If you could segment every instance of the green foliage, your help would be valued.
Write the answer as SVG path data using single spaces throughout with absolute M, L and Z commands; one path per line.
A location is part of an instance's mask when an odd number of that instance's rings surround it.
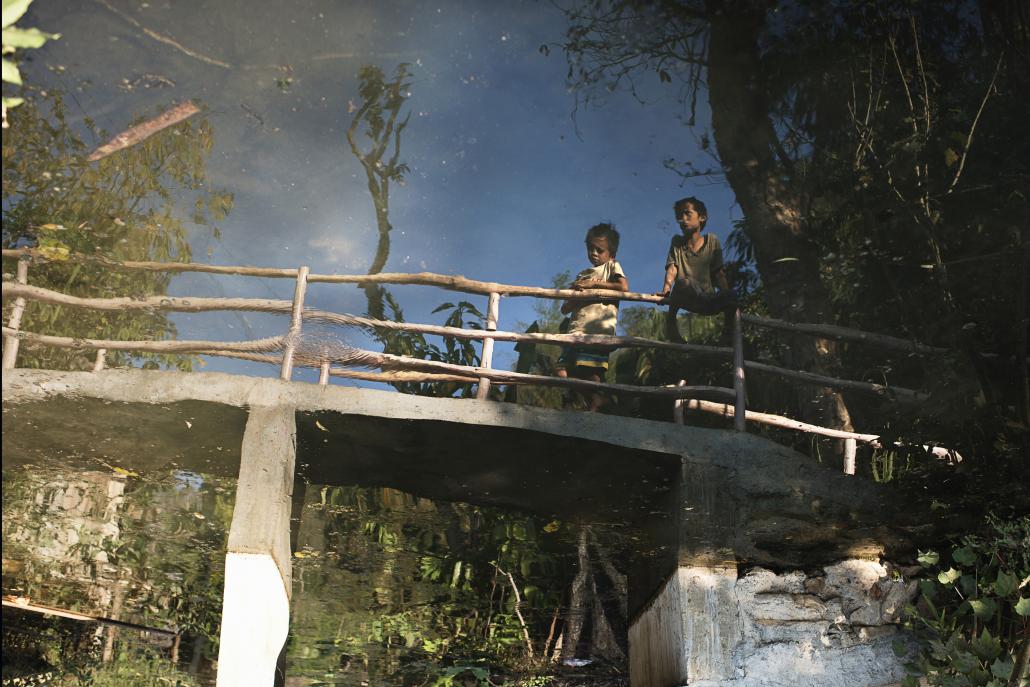
M 384 352 L 395 355 L 402 355 L 424 360 L 430 360 L 472 367 L 479 366 L 480 357 L 472 340 L 461 340 L 445 336 L 442 350 L 438 345 L 429 342 L 423 333 L 388 329 L 374 331 L 375 338 L 382 343 Z M 474 396 L 473 384 L 456 382 L 398 382 L 393 385 L 402 393 L 440 397 L 456 396 L 466 398 Z M 456 328 L 482 329 L 483 314 L 469 301 L 460 301 L 456 303 L 445 302 L 434 309 L 433 314 L 450 310 L 443 325 Z M 398 322 L 404 322 L 403 311 L 390 292 L 382 289 L 381 294 L 389 312 L 388 319 Z
M 569 546 L 566 524 L 462 503 L 436 503 L 390 489 L 323 487 L 313 495 L 311 486 L 294 567 L 294 579 L 304 592 L 295 591 L 293 629 L 287 658 L 298 674 L 340 679 L 360 665 L 370 680 L 403 677 L 410 684 L 467 684 L 511 671 L 523 672 L 531 665 L 508 574 L 513 578 L 522 598 L 520 609 L 538 652 L 547 637 L 563 584 L 574 572 L 560 553 Z
M 354 114 L 346 134 L 351 151 L 364 168 L 369 192 L 374 206 L 378 236 L 377 251 L 368 273 L 373 274 L 381 272 L 388 258 L 390 246 L 389 232 L 393 229 L 389 219 L 390 182 L 396 182 L 402 185 L 409 166 L 399 161 L 401 136 L 410 119 L 411 113 L 400 119 L 400 112 L 410 92 L 410 65 L 402 62 L 397 68 L 393 79 L 388 82 L 381 68 L 375 65 L 363 65 L 359 72 L 359 93 L 363 102 Z M 383 308 L 382 297 L 383 289 L 377 285 L 367 285 L 368 310 L 372 317 L 380 317 Z M 370 144 L 365 151 L 359 143 L 359 138 L 369 138 Z
M 61 35 L 47 33 L 35 28 L 21 28 L 14 25 L 28 9 L 33 0 L 3 0 L 2 11 L 2 81 L 20 86 L 22 82 L 21 74 L 15 63 L 5 57 L 13 54 L 16 49 L 33 49 L 41 47 L 49 40 L 57 40 Z M 20 97 L 11 97 L 3 96 L 2 101 L 2 127 L 6 129 L 8 125 L 7 114 L 9 109 L 22 104 L 25 100 Z
M 55 606 L 95 614 L 96 589 L 115 589 L 123 618 L 152 627 L 175 628 L 186 636 L 203 637 L 212 657 L 218 650 L 225 549 L 233 507 L 234 481 L 175 472 L 127 477 L 114 473 L 87 472 L 73 476 L 52 470 L 39 475 L 28 468 L 4 470 L 3 529 L 5 555 L 20 562 L 20 574 L 11 578 L 5 590 Z
M 444 669 L 438 677 L 431 683 L 433 687 L 486 687 L 492 684 L 489 680 L 489 671 L 484 668 L 471 666 L 452 666 Z
M 1001 687 L 1007 684 L 1022 684 L 1014 673 L 1016 669 L 1027 670 L 1027 664 L 1018 665 L 1030 625 L 1030 516 L 1003 519 L 992 515 L 987 519 L 983 535 L 966 535 L 951 549 L 947 565 L 937 551 L 920 552 L 918 560 L 924 571 L 919 580 L 919 597 L 916 604 L 906 609 L 907 622 L 919 640 L 918 649 L 908 665 L 912 675 L 905 684 L 916 684 L 915 676 L 925 676 L 930 685 L 985 685 Z M 901 655 L 907 654 L 907 648 L 899 645 L 895 650 Z
M 526 373 L 550 376 L 555 374 L 555 366 L 561 351 L 560 346 L 537 344 L 520 343 L 515 347 L 519 355 L 515 369 Z M 561 301 L 552 299 L 539 299 L 534 302 L 533 307 L 537 317 L 534 323 L 517 322 L 517 329 L 552 334 L 558 334 L 565 316 L 561 311 Z M 528 386 L 517 386 L 512 395 L 520 404 L 551 408 L 561 408 L 563 404 L 563 391 L 557 388 Z M 573 274 L 568 269 L 553 275 L 549 288 L 560 289 L 567 288 L 571 283 Z
M 51 259 L 30 265 L 28 283 L 83 297 L 146 296 L 166 294 L 171 277 L 167 274 L 116 270 L 102 260 L 190 261 L 192 254 L 180 201 L 192 208 L 192 223 L 203 224 L 223 220 L 233 206 L 233 194 L 208 187 L 204 167 L 213 143 L 213 130 L 205 118 L 185 122 L 92 164 L 85 159 L 91 149 L 66 119 L 64 100 L 58 92 L 42 98 L 31 98 L 11 116 L 11 127 L 3 137 L 3 248 L 36 247 Z M 82 310 L 34 302 L 27 306 L 21 327 L 27 331 L 79 338 L 138 340 L 172 338 L 176 328 L 161 312 L 109 312 Z M 21 346 L 18 366 L 54 369 L 88 369 L 93 355 L 86 352 L 49 348 L 34 350 Z M 108 359 L 111 365 L 141 362 L 148 366 L 166 365 L 190 370 L 192 357 L 144 354 L 135 355 L 112 352 Z M 106 140 L 109 136 L 87 119 L 85 124 L 94 140 Z M 93 261 L 65 260 L 70 252 L 95 257 Z M 212 235 L 219 237 L 217 225 L 211 224 Z

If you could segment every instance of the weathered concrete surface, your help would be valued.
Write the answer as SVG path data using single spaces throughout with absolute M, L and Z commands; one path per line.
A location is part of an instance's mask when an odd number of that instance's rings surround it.
M 735 568 L 679 568 L 630 628 L 630 676 L 634 687 L 661 687 L 684 684 L 717 687 L 825 687 L 831 685 L 853 685 L 857 687 L 882 687 L 898 683 L 906 674 L 901 660 L 893 653 L 892 642 L 904 636 L 897 629 L 902 609 L 915 593 L 915 584 L 894 580 L 879 562 L 854 559 L 833 564 L 812 575 L 799 571 L 779 574 L 757 567 L 738 580 Z
M 630 596 L 631 615 L 677 567 L 739 561 L 776 568 L 825 564 L 852 557 L 872 557 L 893 546 L 904 545 L 904 537 L 883 525 L 894 520 L 884 489 L 831 471 L 788 449 L 753 435 L 627 418 L 531 408 L 495 402 L 421 397 L 351 387 L 327 386 L 220 374 L 108 369 L 100 373 L 14 370 L 3 375 L 4 418 L 18 418 L 16 431 L 4 431 L 5 450 L 45 407 L 73 401 L 89 405 L 90 414 L 118 403 L 136 404 L 133 414 L 149 408 L 149 426 L 159 426 L 179 403 L 205 403 L 204 421 L 241 430 L 240 410 L 252 404 L 294 407 L 297 413 L 300 472 L 321 483 L 378 484 L 440 498 L 564 513 L 628 510 L 655 514 L 656 546 L 667 546 L 668 555 L 656 557 Z
M 840 684 L 875 687 L 898 683 L 906 674 L 901 661 L 892 651 L 892 642 L 899 637 L 898 625 L 902 609 L 915 593 L 915 584 L 893 580 L 886 569 L 876 561 L 846 560 L 823 568 L 821 573 L 806 575 L 800 572 L 777 575 L 767 570 L 755 569 L 739 580 L 736 586 L 742 640 L 734 650 L 735 680 L 722 683 L 729 687 L 769 687 L 786 684 L 796 687 L 817 687 Z
M 288 407 L 255 406 L 251 408 L 242 444 L 242 457 L 234 510 L 227 545 L 228 551 L 237 553 L 264 554 L 272 557 L 282 576 L 281 584 L 289 597 L 292 586 L 291 577 L 290 520 L 296 461 L 296 435 L 293 409 Z
M 290 534 L 290 521 L 296 457 L 296 429 L 293 409 L 287 406 L 252 405 L 243 439 L 239 481 L 227 546 L 217 682 L 219 687 L 243 687 L 260 684 L 274 684 L 276 663 L 289 632 L 289 601 L 292 589 Z

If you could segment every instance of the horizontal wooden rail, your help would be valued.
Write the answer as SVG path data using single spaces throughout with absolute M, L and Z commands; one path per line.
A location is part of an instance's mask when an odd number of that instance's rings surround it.
M 384 366 L 396 366 L 415 367 L 430 371 L 405 371 L 391 370 L 378 373 L 358 371 L 331 366 L 328 373 L 333 376 L 389 383 L 393 382 L 446 381 L 476 384 L 482 376 L 503 384 L 520 384 L 562 387 L 593 391 L 677 399 L 707 396 L 734 398 L 733 389 L 713 386 L 651 387 L 601 383 L 584 380 L 519 373 L 490 368 L 468 367 L 435 361 L 368 352 L 362 352 L 372 356 L 383 356 Z M 276 356 L 243 353 L 212 349 L 196 353 L 243 359 L 275 365 L 280 361 Z M 309 367 L 319 367 L 313 359 L 305 358 L 302 364 Z
M 554 299 L 589 299 L 607 298 L 613 300 L 659 303 L 664 299 L 654 294 L 615 292 L 608 290 L 580 290 L 519 286 L 469 279 L 459 275 L 446 275 L 425 272 L 421 273 L 381 273 L 372 275 L 308 274 L 307 283 L 370 284 L 399 284 L 433 286 L 454 291 L 484 295 L 495 293 L 505 296 L 535 297 Z M 89 256 L 73 255 L 64 259 L 70 262 L 86 262 L 119 269 L 175 273 L 193 272 L 273 278 L 296 278 L 298 269 L 289 269 L 210 265 L 199 263 L 174 263 L 135 261 L 117 261 Z M 49 260 L 45 253 L 32 249 L 3 249 L 3 256 L 11 258 L 31 257 L 36 259 Z
M 778 375 L 805 383 L 832 388 L 868 392 L 889 397 L 893 397 L 900 401 L 909 402 L 921 402 L 927 400 L 927 395 L 908 388 L 854 380 L 841 379 L 804 371 L 792 370 L 764 363 L 749 361 L 744 361 L 745 370 Z
M 733 389 L 711 386 L 651 387 L 597 383 L 584 380 L 527 374 L 479 367 L 472 367 L 353 349 L 349 349 L 363 365 L 373 365 L 393 370 L 414 369 L 460 377 L 472 382 L 484 377 L 499 383 L 531 384 L 575 388 L 613 393 L 654 396 L 674 399 L 696 397 L 701 395 L 733 399 Z M 278 350 L 284 345 L 284 336 L 248 342 L 174 341 L 107 341 L 42 335 L 22 330 L 16 332 L 5 327 L 2 334 L 14 336 L 27 342 L 65 348 L 132 350 L 222 355 L 278 364 L 281 360 L 275 356 L 243 356 L 239 354 Z M 302 350 L 296 353 L 297 364 L 318 368 L 323 360 L 307 356 Z M 339 372 L 331 368 L 330 375 Z
M 651 340 L 641 337 L 566 334 L 524 333 L 480 330 L 373 319 L 343 313 L 306 309 L 302 312 L 306 319 L 347 326 L 357 326 L 369 329 L 393 329 L 475 340 L 491 338 L 498 341 L 535 343 L 561 345 L 580 345 L 610 347 L 644 347 L 728 357 L 732 356 L 732 348 Z M 159 296 L 145 297 L 82 298 L 39 287 L 4 281 L 2 288 L 3 298 L 23 297 L 32 300 L 71 307 L 107 311 L 164 311 L 187 312 L 240 311 L 286 314 L 292 311 L 292 301 L 280 299 L 182 297 Z
M 61 617 L 74 620 L 89 622 L 94 622 L 99 624 L 144 632 L 160 634 L 171 637 L 175 637 L 179 635 L 177 631 L 147 626 L 100 616 L 92 615 L 59 608 L 35 604 L 23 598 L 4 596 L 2 600 L 2 606 L 39 614 Z
M 226 342 L 195 340 L 126 341 L 112 340 L 101 340 L 44 335 L 21 330 L 14 330 L 4 326 L 2 332 L 4 336 L 10 336 L 34 344 L 51 346 L 61 348 L 80 348 L 96 350 L 101 349 L 127 351 L 141 351 L 161 353 L 197 353 L 203 350 L 222 350 L 240 352 L 261 352 L 281 350 L 285 342 L 285 337 L 277 337 L 237 342 Z
M 424 333 L 470 340 L 492 339 L 505 342 L 608 347 L 613 348 L 650 348 L 730 358 L 733 354 L 733 348 L 651 340 L 641 337 L 565 334 L 523 333 L 481 330 L 381 320 L 319 310 L 304 310 L 304 318 L 334 324 L 372 329 L 388 329 Z M 82 298 L 39 287 L 5 281 L 2 288 L 3 298 L 20 297 L 58 305 L 108 311 L 142 310 L 147 311 L 203 312 L 229 310 L 286 314 L 292 312 L 292 301 L 275 299 L 154 297 L 134 298 Z M 925 396 L 911 389 L 855 380 L 841 379 L 809 372 L 792 370 L 762 362 L 744 361 L 746 370 L 776 375 L 805 383 L 890 396 L 907 403 L 924 400 Z
M 853 439 L 877 448 L 884 448 L 880 435 L 859 433 L 827 428 L 778 415 L 747 410 L 745 416 L 747 421 L 840 439 Z M 735 410 L 732 405 L 697 399 L 687 399 L 681 402 L 686 408 L 720 415 L 729 418 L 735 417 Z M 956 463 L 962 461 L 962 456 L 956 451 L 938 446 L 920 445 L 923 449 L 939 458 Z M 907 445 L 902 442 L 893 442 L 892 445 L 901 447 Z
M 613 300 L 663 304 L 664 298 L 654 294 L 600 290 L 587 290 L 555 289 L 510 285 L 469 279 L 459 275 L 447 275 L 426 272 L 413 274 L 401 273 L 383 273 L 371 275 L 309 274 L 306 282 L 361 284 L 375 283 L 388 284 L 426 285 L 462 292 L 483 295 L 498 293 L 505 296 L 522 296 L 566 300 L 607 298 Z M 873 345 L 895 350 L 925 354 L 944 354 L 947 349 L 895 337 L 827 324 L 795 323 L 752 315 L 743 315 L 742 320 L 746 324 Z M 296 278 L 298 269 L 211 265 L 200 263 L 175 263 L 140 261 L 118 261 L 92 256 L 73 254 L 64 259 L 71 262 L 90 263 L 120 269 L 177 273 L 192 272 L 273 278 Z M 3 257 L 50 260 L 45 252 L 28 248 L 2 250 Z
M 327 373 L 337 377 L 385 383 L 404 382 L 446 382 L 477 383 L 479 378 L 470 374 L 466 375 L 419 372 L 421 371 L 398 371 L 376 372 L 337 368 L 330 368 Z M 275 365 L 279 365 L 281 361 L 279 356 L 267 354 L 229 351 L 228 350 L 200 350 L 195 353 L 202 355 L 225 357 Z M 302 362 L 298 365 L 309 367 L 322 367 L 309 363 Z
M 798 333 L 872 345 L 905 352 L 927 354 L 940 354 L 947 353 L 948 349 L 930 346 L 906 339 L 833 325 L 796 323 L 744 314 L 742 319 L 745 323 L 763 327 Z

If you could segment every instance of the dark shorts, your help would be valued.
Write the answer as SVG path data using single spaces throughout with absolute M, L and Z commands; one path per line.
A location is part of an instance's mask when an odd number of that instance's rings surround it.
M 678 284 L 664 301 L 670 306 L 682 309 L 701 315 L 713 315 L 726 312 L 735 309 L 737 305 L 736 293 L 730 289 L 707 293 L 698 291 L 688 286 L 682 286 Z

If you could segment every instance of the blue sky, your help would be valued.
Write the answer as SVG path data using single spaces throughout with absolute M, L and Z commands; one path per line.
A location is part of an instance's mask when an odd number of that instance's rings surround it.
M 206 105 L 216 143 L 208 161 L 209 183 L 235 193 L 235 208 L 221 225 L 221 241 L 211 241 L 209 228 L 197 227 L 193 237 L 195 260 L 214 263 L 293 267 L 305 263 L 315 272 L 364 273 L 372 261 L 377 237 L 372 205 L 362 169 L 345 142 L 349 104 L 359 104 L 357 73 L 362 64 L 375 63 L 390 75 L 400 61 L 412 63 L 411 120 L 401 140 L 401 157 L 411 168 L 404 185 L 391 190 L 392 245 L 385 271 L 429 271 L 518 284 L 547 286 L 555 273 L 585 267 L 583 236 L 590 224 L 613 220 L 623 236 L 619 257 L 635 291 L 651 292 L 660 287 L 668 241 L 676 230 L 670 207 L 676 198 L 697 194 L 709 204 L 709 229 L 724 240 L 739 212 L 722 178 L 683 181 L 661 163 L 668 156 L 694 160 L 701 168 L 715 164 L 695 144 L 708 118 L 703 103 L 696 131 L 683 126 L 673 87 L 644 79 L 640 85 L 651 102 L 643 107 L 627 94 L 614 94 L 602 108 L 580 109 L 576 123 L 571 116 L 575 103 L 565 81 L 567 66 L 559 48 L 565 20 L 550 3 L 404 2 L 217 2 L 199 11 L 168 2 L 110 1 L 121 13 L 197 52 L 233 65 L 226 69 L 203 62 L 144 35 L 139 28 L 99 4 L 37 0 L 23 24 L 61 33 L 63 38 L 45 45 L 24 69 L 29 84 L 75 91 L 70 118 L 90 116 L 114 134 L 135 118 L 189 97 Z M 285 319 L 218 315 L 176 316 L 181 338 L 233 339 L 281 332 Z M 180 295 L 239 295 L 291 297 L 291 283 L 194 275 L 175 278 L 171 291 Z M 434 288 L 394 287 L 408 320 L 439 323 L 431 308 L 456 296 Z M 343 312 L 364 312 L 364 294 L 354 286 L 313 287 L 311 305 Z M 501 329 L 533 319 L 531 299 L 504 299 L 501 309 Z M 174 81 L 174 88 L 124 90 L 119 83 L 155 73 Z M 206 369 L 275 374 L 270 368 L 213 359 Z M 511 365 L 511 346 L 500 345 L 497 364 Z M 294 80 L 285 93 L 275 81 L 285 75 Z M 549 57 L 538 50 L 543 43 L 552 45 Z

